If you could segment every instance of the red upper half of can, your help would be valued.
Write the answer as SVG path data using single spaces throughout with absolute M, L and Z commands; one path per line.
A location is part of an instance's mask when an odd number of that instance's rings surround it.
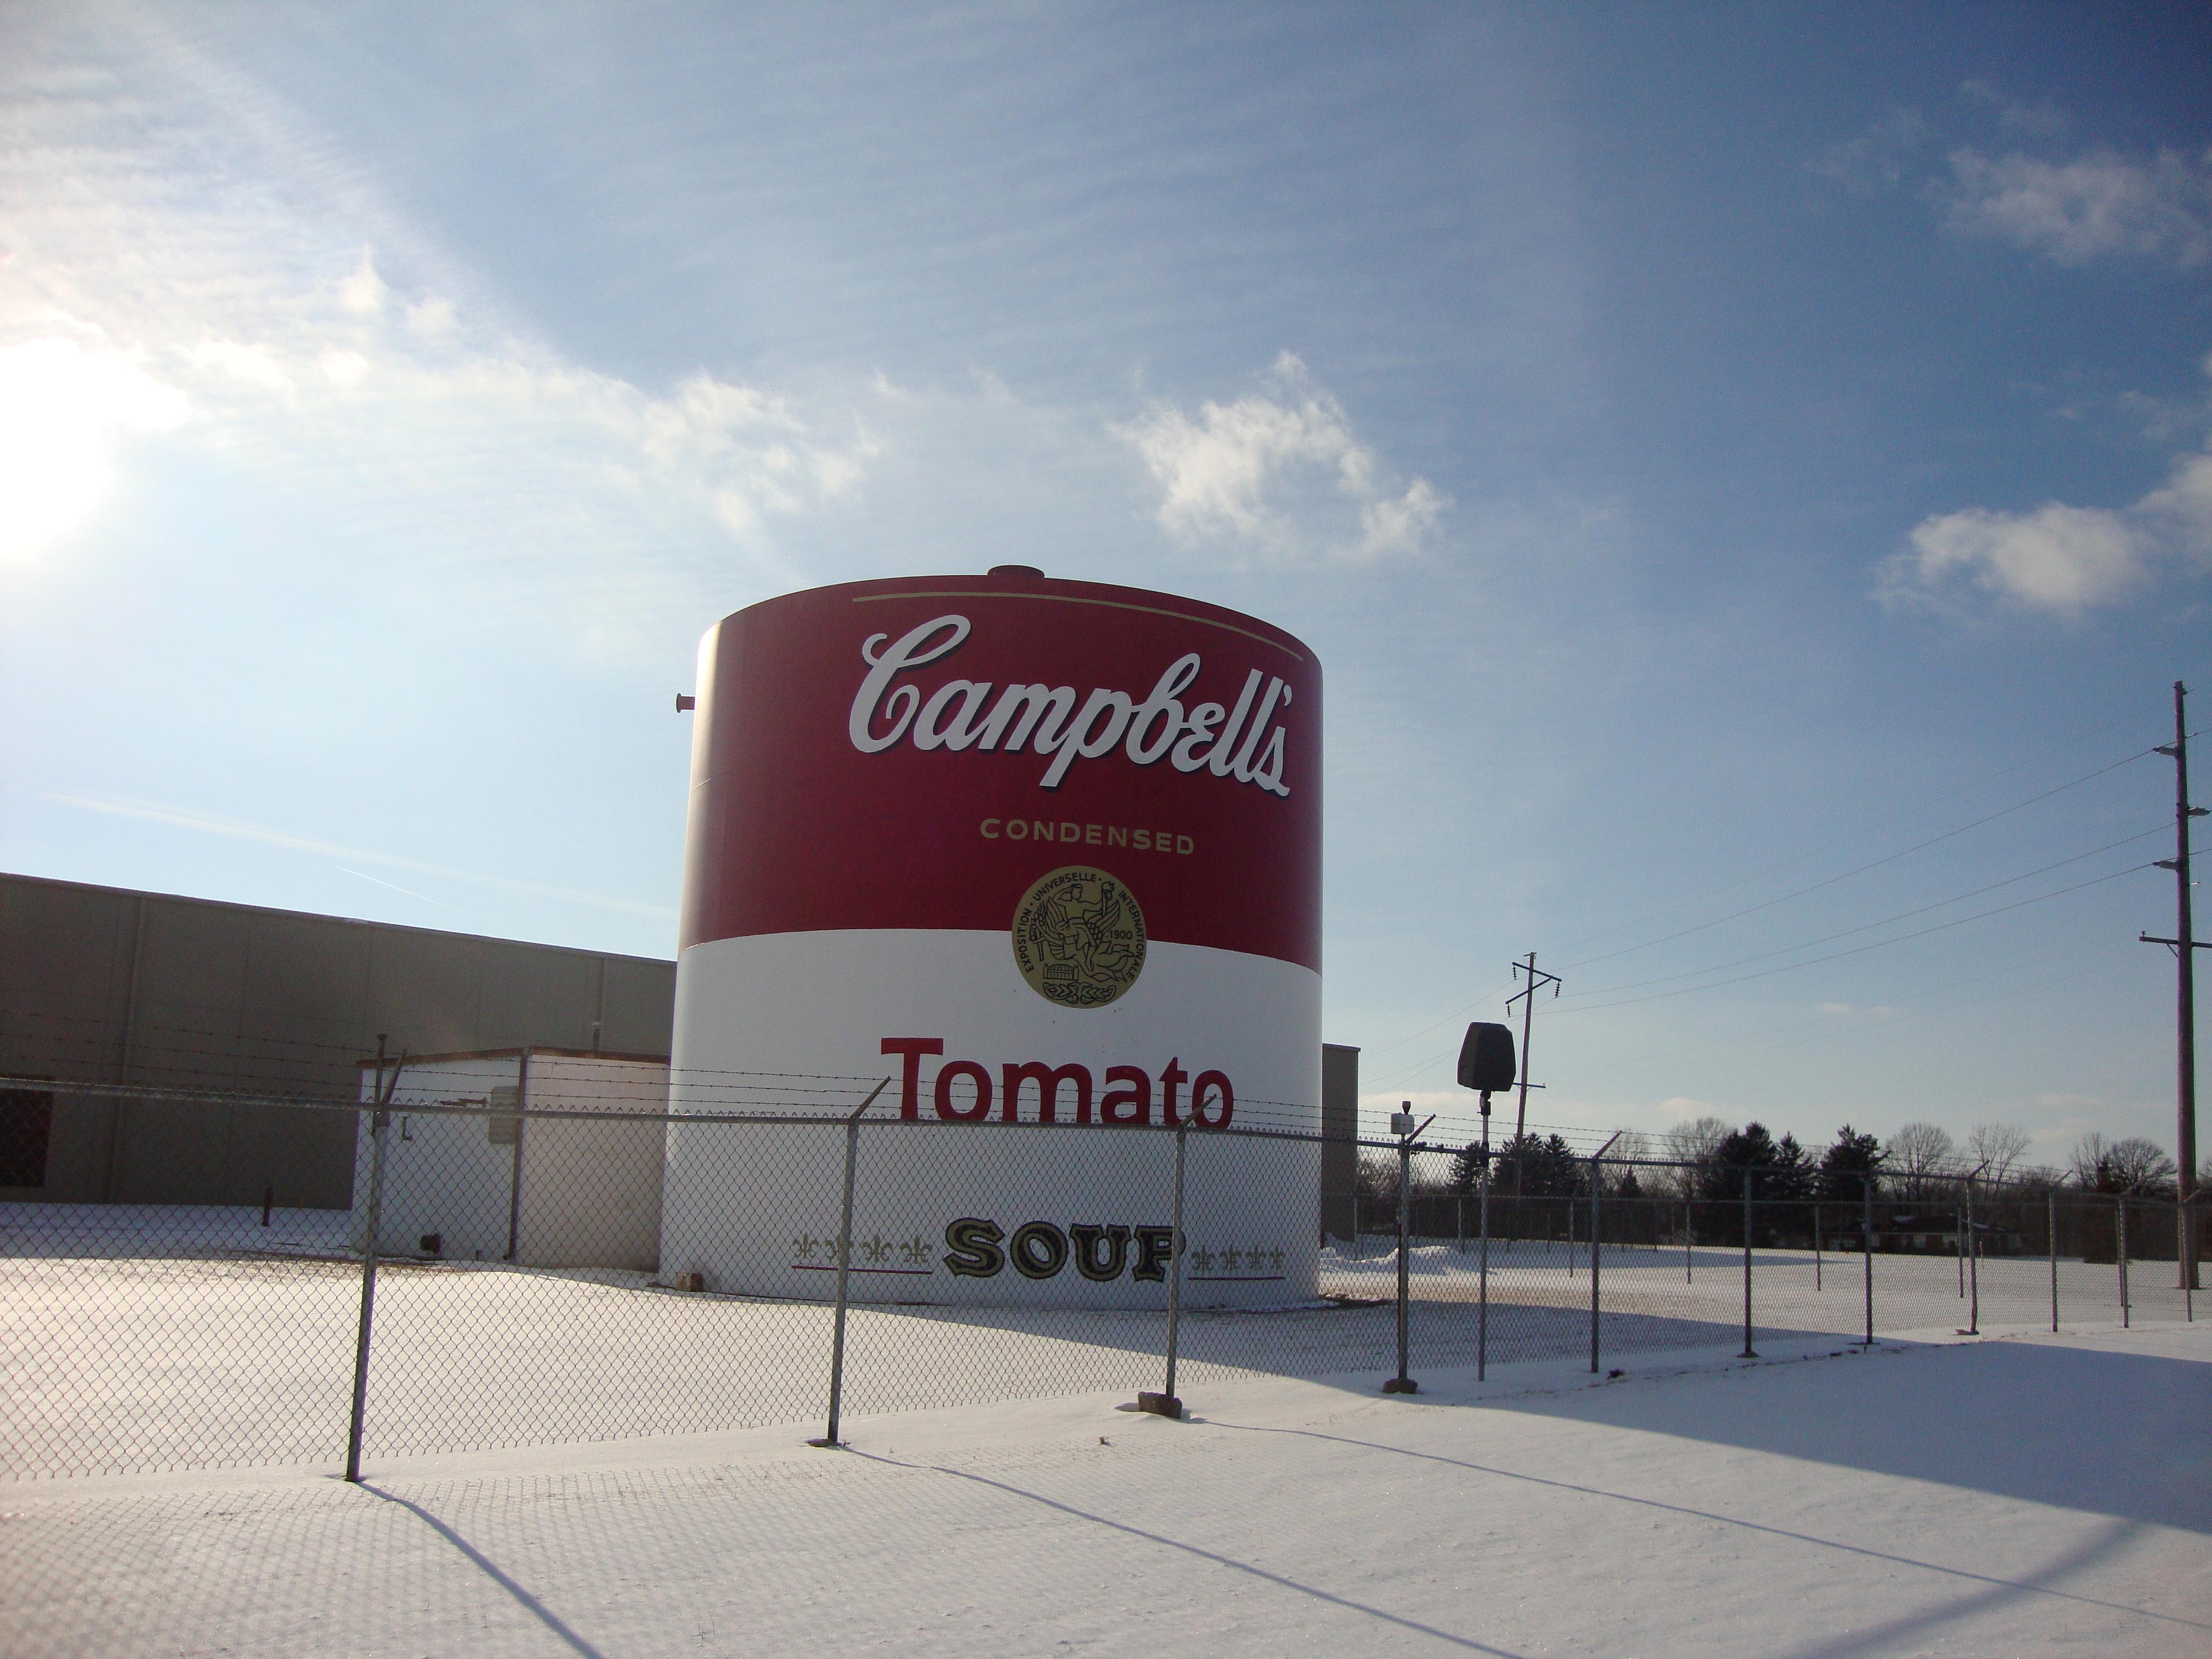
M 1018 904 L 1040 876 L 1066 866 L 1092 866 L 1120 878 L 1139 902 L 1150 939 L 1258 953 L 1320 969 L 1322 673 L 1311 650 L 1282 630 L 1232 611 L 1171 595 L 1001 571 L 998 574 L 881 580 L 804 591 L 747 607 L 710 629 L 701 644 L 680 945 L 761 933 L 839 929 L 1010 930 Z

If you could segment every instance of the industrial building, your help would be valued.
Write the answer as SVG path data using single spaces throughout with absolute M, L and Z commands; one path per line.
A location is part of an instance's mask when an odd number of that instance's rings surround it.
M 0 1200 L 149 1204 L 260 1204 L 345 1209 L 352 1205 L 356 1113 L 160 1098 L 160 1091 L 247 1092 L 356 1104 L 359 1060 L 375 1053 L 380 1032 L 394 1054 L 545 1048 L 665 1059 L 670 1048 L 674 963 L 10 874 L 0 874 L 0 1074 L 37 1081 L 0 1090 Z M 88 1092 L 82 1085 L 148 1091 L 125 1097 Z

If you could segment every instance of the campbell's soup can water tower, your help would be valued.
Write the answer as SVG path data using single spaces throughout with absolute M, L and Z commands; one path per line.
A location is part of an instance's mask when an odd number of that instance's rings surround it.
M 1310 1297 L 1317 1269 L 1317 1146 L 1215 1130 L 1319 1128 L 1322 675 L 1312 651 L 1277 627 L 1204 602 L 1003 567 L 987 574 L 862 581 L 783 595 L 727 617 L 701 643 L 684 885 L 661 1265 L 720 1291 L 804 1297 L 833 1294 L 846 1138 L 823 1123 L 685 1123 L 684 1116 L 740 1112 L 840 1121 L 868 1079 L 890 1079 L 858 1141 L 851 1293 L 873 1301 L 1150 1307 L 1164 1302 L 1170 1251 L 1173 1135 L 1155 1132 L 1187 1124 L 1184 1297 L 1190 1306 L 1264 1306 Z

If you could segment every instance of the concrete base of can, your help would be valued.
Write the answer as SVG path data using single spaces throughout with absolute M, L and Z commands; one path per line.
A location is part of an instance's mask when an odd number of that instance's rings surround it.
M 1140 1391 L 1136 1401 L 1136 1410 L 1181 1420 L 1185 1416 L 1183 1404 L 1178 1397 L 1155 1391 Z
M 1382 1391 L 1388 1394 L 1413 1394 L 1419 1392 L 1419 1384 L 1408 1376 L 1398 1376 L 1385 1380 L 1382 1386 Z

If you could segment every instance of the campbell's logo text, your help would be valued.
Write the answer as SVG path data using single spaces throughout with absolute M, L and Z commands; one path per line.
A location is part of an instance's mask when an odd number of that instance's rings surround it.
M 968 617 L 951 613 L 918 625 L 895 641 L 879 633 L 864 641 L 860 653 L 868 670 L 850 707 L 848 736 L 855 750 L 874 755 L 909 741 L 916 750 L 1014 753 L 1027 748 L 1048 758 L 1039 787 L 1055 790 L 1078 760 L 1097 759 L 1118 749 L 1137 767 L 1165 762 L 1180 773 L 1207 772 L 1287 799 L 1285 714 L 1293 700 L 1288 684 L 1256 668 L 1250 670 L 1233 705 L 1182 700 L 1202 672 L 1200 654 L 1187 653 L 1166 666 L 1142 702 L 1121 689 L 1096 688 L 1079 701 L 1074 687 L 950 679 L 928 689 L 905 676 L 951 655 L 972 631 Z

